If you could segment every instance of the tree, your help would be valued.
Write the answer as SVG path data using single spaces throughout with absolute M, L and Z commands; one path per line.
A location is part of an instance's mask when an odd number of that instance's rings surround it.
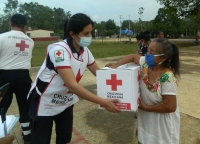
M 116 24 L 115 24 L 114 20 L 109 19 L 105 24 L 106 29 L 109 30 L 114 30 L 116 28 Z
M 167 8 L 172 7 L 176 8 L 179 15 L 179 16 L 186 17 L 193 15 L 195 15 L 199 14 L 200 10 L 200 1 L 198 0 L 156 0 L 159 2 L 167 7 Z
M 60 33 L 61 34 L 59 30 L 63 30 L 63 28 L 65 20 L 70 18 L 71 16 L 71 12 L 69 11 L 65 12 L 64 9 L 60 8 L 54 8 L 53 11 L 54 11 L 53 14 L 53 19 L 54 27 L 53 27 L 55 32 L 58 33 Z
M 138 12 L 139 16 L 140 14 L 139 21 L 141 27 L 141 31 L 143 31 L 142 22 L 141 18 L 143 15 L 144 8 L 142 7 L 140 7 Z
M 7 3 L 5 3 L 5 7 L 4 10 L 5 14 L 13 15 L 13 14 L 17 13 L 18 5 L 19 4 L 17 0 L 7 0 Z
M 158 31 L 159 30 L 163 30 L 165 34 L 170 35 L 178 36 L 182 33 L 181 24 L 181 20 L 178 16 L 177 13 L 177 9 L 173 8 L 174 7 L 169 8 L 163 7 L 165 8 L 160 8 L 158 11 L 158 13 L 154 20 L 154 24 Z

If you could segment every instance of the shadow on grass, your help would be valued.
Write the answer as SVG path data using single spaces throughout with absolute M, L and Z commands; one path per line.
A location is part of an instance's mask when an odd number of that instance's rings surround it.
M 104 141 L 102 141 L 102 143 L 117 144 L 128 144 L 133 143 L 137 141 L 137 139 L 135 135 L 136 127 L 136 121 L 134 118 L 134 112 L 123 112 L 119 114 L 114 114 L 107 112 L 104 110 L 99 110 L 95 109 L 87 113 L 86 114 L 87 125 L 97 130 L 101 133 L 103 133 L 108 136 L 104 143 Z
M 197 56 L 199 52 L 197 50 L 196 52 L 194 51 L 192 52 L 180 52 L 180 56 L 184 56 L 197 57 Z
M 188 64 L 181 63 L 181 69 L 180 67 L 181 72 L 180 70 L 181 74 L 193 74 L 195 72 L 196 73 L 200 73 L 200 65 Z

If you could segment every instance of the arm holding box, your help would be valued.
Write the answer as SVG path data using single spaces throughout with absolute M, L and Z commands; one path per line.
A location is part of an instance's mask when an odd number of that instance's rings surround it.
M 132 62 L 137 63 L 135 64 L 139 64 L 139 61 L 141 57 L 141 55 L 136 54 L 132 54 L 130 55 L 129 55 L 124 58 L 120 60 L 116 63 L 110 63 L 106 64 L 106 67 L 115 68 L 119 67 L 118 66 Z
M 87 67 L 94 76 L 96 76 L 96 71 L 100 69 L 99 68 L 97 64 L 96 65 L 96 61 L 95 63 L 89 66 L 87 66 Z
M 122 112 L 113 104 L 120 101 L 116 99 L 104 99 L 99 97 L 95 95 L 89 91 L 85 89 L 85 88 L 78 84 L 71 69 L 58 69 L 58 72 L 61 77 L 70 91 L 75 94 L 86 100 L 90 101 L 94 103 L 102 105 L 106 110 L 110 112 L 117 113 Z
M 169 95 L 165 95 L 164 97 L 163 95 L 163 101 L 157 104 L 149 106 L 144 103 L 140 97 L 139 100 L 139 104 L 138 108 L 149 112 L 165 113 L 169 113 L 177 111 L 176 110 L 177 105 L 176 102 L 176 96 Z

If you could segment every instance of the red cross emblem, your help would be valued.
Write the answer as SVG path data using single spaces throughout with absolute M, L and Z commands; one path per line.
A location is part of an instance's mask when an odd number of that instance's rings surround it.
M 16 47 L 19 47 L 20 49 L 20 51 L 24 51 L 26 49 L 24 48 L 29 48 L 29 45 L 25 44 L 25 41 L 21 40 L 21 43 L 16 43 Z
M 80 68 L 76 76 L 76 79 L 77 83 L 81 80 L 82 76 L 80 72 Z M 66 87 L 66 85 L 64 84 L 62 85 Z M 67 93 L 71 93 L 69 90 Z
M 106 85 L 111 85 L 112 92 L 113 91 L 117 91 L 117 86 L 121 86 L 122 84 L 122 80 L 117 80 L 117 78 L 116 74 L 111 74 L 111 79 L 110 80 L 106 80 Z
M 59 51 L 55 54 L 58 56 L 61 56 L 59 55 L 63 53 Z
M 139 85 L 140 83 L 140 78 L 141 80 L 140 73 L 138 70 L 138 74 L 137 78 Z

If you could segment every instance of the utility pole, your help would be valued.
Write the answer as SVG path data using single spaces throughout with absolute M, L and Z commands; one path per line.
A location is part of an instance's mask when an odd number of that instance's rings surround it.
M 130 34 L 130 14 L 129 16 L 129 36 Z
M 119 16 L 120 20 L 120 42 L 121 40 L 121 23 L 122 15 Z

